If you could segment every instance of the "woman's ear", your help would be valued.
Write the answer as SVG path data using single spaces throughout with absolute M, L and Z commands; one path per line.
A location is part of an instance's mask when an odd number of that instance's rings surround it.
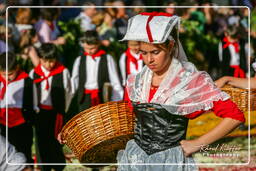
M 171 49 L 174 47 L 174 41 L 170 41 L 169 46 Z
M 171 53 L 173 49 L 175 41 L 174 43 L 174 41 L 170 41 L 168 47 L 169 52 Z

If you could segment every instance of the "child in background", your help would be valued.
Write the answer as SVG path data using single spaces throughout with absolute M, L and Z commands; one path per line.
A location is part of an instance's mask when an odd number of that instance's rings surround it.
M 36 30 L 39 37 L 40 42 L 45 43 L 52 43 L 56 45 L 60 45 L 65 44 L 66 41 L 65 41 L 64 37 L 58 37 L 60 33 L 60 32 L 57 26 L 56 20 L 58 13 L 58 9 L 50 8 L 42 8 L 41 11 L 41 18 L 35 25 Z
M 99 104 L 103 102 L 103 93 L 102 95 L 104 83 L 110 82 L 112 89 L 112 95 L 111 100 L 116 101 L 123 99 L 123 89 L 120 83 L 116 66 L 115 62 L 112 56 L 108 54 L 103 50 L 100 49 L 100 41 L 98 35 L 96 31 L 85 31 L 84 36 L 80 39 L 83 50 L 82 55 L 77 58 L 74 63 L 73 68 L 72 74 L 73 92 L 77 92 L 77 99 L 79 110 L 80 111 L 87 109 L 91 107 Z
M 256 74 L 253 76 L 255 77 L 247 78 L 238 78 L 230 76 L 224 76 L 219 79 L 215 81 L 216 86 L 219 88 L 220 88 L 227 84 L 232 85 L 232 86 L 244 89 L 253 88 L 251 89 L 256 89 Z M 256 72 L 256 59 L 254 59 L 255 61 L 251 64 L 254 71 L 255 72 Z M 247 79 L 250 79 L 250 86 L 249 84 L 249 80 Z
M 224 76 L 232 76 L 240 78 L 245 78 L 246 76 L 245 71 L 246 73 L 246 61 L 245 56 L 244 45 L 241 41 L 239 42 L 240 33 L 239 32 L 238 28 L 234 26 L 230 26 L 225 32 L 225 37 L 224 37 L 222 42 L 219 43 L 219 54 L 220 66 L 222 71 L 221 75 Z
M 140 72 L 142 70 L 143 66 L 143 60 L 141 54 L 139 54 L 139 42 L 130 40 L 129 42 L 128 40 L 128 48 L 121 56 L 119 61 L 119 65 L 121 73 L 122 79 L 122 85 L 125 86 L 126 80 L 128 75 L 132 74 L 136 74 Z
M 39 58 L 37 53 L 36 48 L 39 48 L 41 45 L 37 34 L 35 29 L 29 29 L 22 32 L 21 33 L 21 38 L 19 43 L 20 51 L 20 60 L 23 60 L 20 62 L 24 65 L 21 66 L 27 71 L 29 71 L 35 67 L 39 64 Z
M 0 113 L 0 120 L 1 134 L 6 137 L 6 128 L 8 128 L 8 140 L 11 144 L 15 146 L 18 152 L 23 152 L 27 159 L 27 163 L 33 163 L 32 155 L 31 150 L 33 139 L 33 135 L 32 124 L 34 119 L 33 100 L 33 81 L 29 78 L 28 74 L 21 70 L 18 65 L 15 54 L 8 52 L 8 54 L 4 53 L 0 55 Z M 8 65 L 6 68 L 6 54 L 8 58 Z M 6 113 L 8 113 L 8 118 L 6 118 Z
M 40 60 L 40 64 L 34 69 L 30 73 L 30 77 L 33 78 L 36 88 L 38 96 L 38 102 L 39 112 L 36 117 L 35 123 L 36 133 L 38 144 L 40 158 L 43 163 L 65 163 L 65 160 L 61 145 L 57 142 L 56 138 L 62 127 L 63 123 L 63 117 L 69 106 L 72 97 L 71 88 L 70 75 L 68 70 L 61 64 L 57 61 L 58 57 L 56 46 L 50 43 L 45 43 L 38 49 L 38 53 Z M 58 165 L 42 165 L 44 171 L 50 171 L 52 167 L 57 171 L 63 170 L 64 166 Z

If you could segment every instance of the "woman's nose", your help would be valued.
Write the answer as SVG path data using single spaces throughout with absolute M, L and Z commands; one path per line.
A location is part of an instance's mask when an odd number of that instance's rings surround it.
M 153 55 L 149 53 L 148 55 L 148 59 L 149 63 L 155 62 L 154 61 Z

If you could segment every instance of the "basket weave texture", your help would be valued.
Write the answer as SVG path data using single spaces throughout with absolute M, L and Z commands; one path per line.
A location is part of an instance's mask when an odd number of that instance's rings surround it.
M 250 111 L 256 110 L 256 89 L 249 89 L 243 89 L 234 87 L 230 85 L 225 85 L 221 90 L 226 92 L 227 93 L 231 96 L 231 100 L 235 103 L 236 103 L 239 109 L 245 112 L 246 111 L 250 110 Z M 249 102 L 249 98 L 250 100 L 250 105 Z M 249 95 L 250 92 L 250 96 Z M 249 108 L 250 106 L 250 109 Z
M 120 149 L 124 149 L 127 142 L 133 137 L 134 132 L 134 116 L 133 112 L 129 108 L 127 102 L 120 101 L 118 102 L 109 102 L 95 106 L 81 112 L 75 116 L 63 127 L 62 132 L 62 138 L 67 141 L 66 145 L 74 152 L 75 156 L 79 159 L 81 163 L 112 163 L 116 162 L 116 157 L 117 153 Z

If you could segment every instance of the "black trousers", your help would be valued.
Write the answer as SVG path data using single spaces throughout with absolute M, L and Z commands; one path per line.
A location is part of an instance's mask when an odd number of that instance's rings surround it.
M 40 109 L 40 111 L 36 116 L 35 127 L 36 133 L 37 145 L 39 152 L 39 158 L 42 164 L 43 163 L 65 163 L 65 158 L 62 149 L 62 147 L 57 140 L 54 135 L 55 127 L 55 123 L 57 114 L 58 113 L 53 110 L 48 110 Z M 65 166 L 63 165 L 43 165 L 42 168 L 43 171 L 49 171 L 53 168 L 57 171 L 61 171 L 63 170 Z
M 78 103 L 79 112 L 80 112 L 84 110 L 89 109 L 91 106 L 91 96 L 88 94 L 84 94 L 81 101 Z
M 80 113 L 82 111 L 88 109 L 91 107 L 92 107 L 91 102 L 91 95 L 89 94 L 84 94 L 82 98 L 79 102 L 78 105 L 78 109 Z M 99 96 L 100 105 L 102 103 L 103 103 L 102 93 L 100 91 Z
M 25 123 L 14 127 L 8 128 L 8 140 L 10 144 L 14 145 L 17 151 L 20 152 L 21 152 L 26 156 L 27 160 L 26 162 L 29 163 L 33 163 L 32 155 L 32 151 L 31 149 L 33 142 L 33 130 L 31 125 L 27 123 Z M 0 125 L 1 127 L 1 133 L 5 138 L 6 136 L 6 126 L 2 125 Z

